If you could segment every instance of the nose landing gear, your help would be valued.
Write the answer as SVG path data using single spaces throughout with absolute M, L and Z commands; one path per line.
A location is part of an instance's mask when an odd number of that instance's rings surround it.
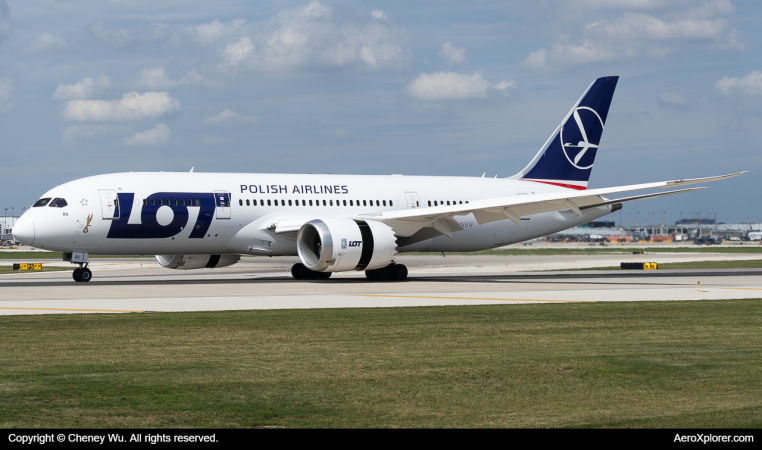
M 74 280 L 77 282 L 89 282 L 92 278 L 92 274 L 91 270 L 87 267 L 82 267 L 74 270 L 72 275 Z
M 92 278 L 92 273 L 88 266 L 89 266 L 88 257 L 88 253 L 79 253 L 75 252 L 73 253 L 63 253 L 63 261 L 67 261 L 73 264 L 78 264 L 79 268 L 75 269 L 72 274 L 73 279 L 77 282 L 89 282 Z

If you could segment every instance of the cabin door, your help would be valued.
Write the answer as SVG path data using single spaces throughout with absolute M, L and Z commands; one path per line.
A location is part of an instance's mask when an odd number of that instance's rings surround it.
M 214 191 L 215 202 L 216 208 L 216 219 L 231 219 L 231 200 L 230 194 L 226 191 Z

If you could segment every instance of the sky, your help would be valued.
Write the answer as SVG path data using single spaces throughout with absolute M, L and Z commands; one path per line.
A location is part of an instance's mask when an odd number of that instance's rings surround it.
M 124 171 L 177 171 L 228 172 L 391 174 L 508 177 L 524 168 L 590 83 L 599 76 L 620 75 L 589 186 L 593 188 L 750 171 L 741 177 L 709 184 L 705 191 L 630 203 L 610 217 L 626 226 L 708 216 L 724 222 L 756 222 L 762 219 L 759 200 L 762 155 L 757 134 L 762 128 L 762 1 L 716 0 L 417 1 L 156 1 L 0 0 L 0 206 L 18 212 L 53 186 L 86 176 Z

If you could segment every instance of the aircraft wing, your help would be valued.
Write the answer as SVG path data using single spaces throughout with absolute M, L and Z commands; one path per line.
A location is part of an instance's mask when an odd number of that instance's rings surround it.
M 358 218 L 382 221 L 394 229 L 396 236 L 408 238 L 424 227 L 431 226 L 443 234 L 449 236 L 451 231 L 463 230 L 452 217 L 473 214 L 479 224 L 508 219 L 521 225 L 520 217 L 547 212 L 569 210 L 581 216 L 581 209 L 611 204 L 685 192 L 696 189 L 686 189 L 613 200 L 606 199 L 601 196 L 624 192 L 648 189 L 677 187 L 720 180 L 737 176 L 748 172 L 741 172 L 721 176 L 650 183 L 577 191 L 568 190 L 549 193 L 506 197 L 473 201 L 469 203 L 446 206 L 440 206 L 366 214 L 358 216 Z

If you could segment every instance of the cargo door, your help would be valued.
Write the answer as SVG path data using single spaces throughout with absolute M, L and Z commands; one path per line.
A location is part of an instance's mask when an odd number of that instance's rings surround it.
M 409 209 L 415 209 L 420 208 L 419 197 L 417 193 L 415 192 L 405 192 L 408 208 Z
M 215 202 L 216 206 L 216 219 L 231 219 L 231 198 L 230 194 L 226 191 L 214 191 Z
M 115 190 L 99 190 L 99 194 L 101 202 L 102 212 L 102 220 L 119 220 L 120 212 L 117 194 Z

